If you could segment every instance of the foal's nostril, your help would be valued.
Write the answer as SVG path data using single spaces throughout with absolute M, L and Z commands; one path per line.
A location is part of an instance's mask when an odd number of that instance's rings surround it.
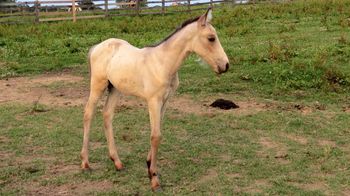
M 217 69 L 218 67 L 218 72 L 219 74 L 227 72 L 229 68 L 229 63 L 226 63 L 225 66 L 218 66 Z

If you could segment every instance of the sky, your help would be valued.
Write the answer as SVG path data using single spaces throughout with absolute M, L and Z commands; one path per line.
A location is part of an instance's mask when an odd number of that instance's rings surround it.
M 50 6 L 54 5 L 65 6 L 72 5 L 69 3 L 64 3 L 56 4 L 52 3 L 54 4 L 41 4 L 41 6 Z M 194 3 L 210 2 L 210 0 L 190 0 Z M 149 8 L 150 7 L 161 6 L 161 3 L 148 3 Z M 16 0 L 16 2 L 33 2 L 36 0 Z M 247 3 L 248 0 L 236 0 L 237 3 Z M 96 4 L 102 4 L 105 2 L 101 1 L 92 1 Z M 110 4 L 115 3 L 115 0 L 108 0 L 108 1 Z M 165 3 L 165 6 L 169 6 L 173 3 Z M 110 8 L 114 8 L 117 6 L 110 6 Z M 102 9 L 104 9 L 104 6 L 101 6 Z M 51 1 L 49 0 L 43 0 L 46 1 Z M 158 0 L 153 0 L 155 1 L 160 1 Z M 32 6 L 33 4 L 29 5 Z

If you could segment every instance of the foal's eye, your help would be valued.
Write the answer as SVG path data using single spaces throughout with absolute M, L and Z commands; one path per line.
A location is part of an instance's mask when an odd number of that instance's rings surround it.
M 211 42 L 214 42 L 215 41 L 215 37 L 210 37 L 207 39 Z

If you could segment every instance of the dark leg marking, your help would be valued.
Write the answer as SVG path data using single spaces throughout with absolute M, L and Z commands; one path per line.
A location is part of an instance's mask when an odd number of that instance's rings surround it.
M 151 162 L 150 160 L 149 160 L 150 161 L 146 161 L 148 169 L 148 176 L 151 181 L 152 177 L 150 170 Z
M 146 161 L 148 169 L 150 169 L 151 163 L 150 159 L 149 161 Z

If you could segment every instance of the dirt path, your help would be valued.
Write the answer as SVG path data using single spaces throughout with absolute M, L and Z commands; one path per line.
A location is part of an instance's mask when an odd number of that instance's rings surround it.
M 4 80 L 0 80 L 0 104 L 5 103 L 9 103 L 13 102 L 24 103 L 30 104 L 36 102 L 47 105 L 56 105 L 60 106 L 65 105 L 80 105 L 84 103 L 88 95 L 87 89 L 83 88 L 84 84 L 84 80 L 82 77 L 64 74 L 60 75 L 53 75 L 42 75 L 31 77 L 21 77 L 11 78 Z
M 33 104 L 38 103 L 51 106 L 59 106 L 63 107 L 78 106 L 83 106 L 87 101 L 89 93 L 89 85 L 88 78 L 84 78 L 80 76 L 76 76 L 65 73 L 63 74 L 47 74 L 30 77 L 21 77 L 11 78 L 4 80 L 0 80 L 0 104 L 11 103 Z M 218 112 L 230 112 L 240 114 L 249 114 L 264 110 L 267 108 L 266 104 L 257 103 L 256 101 L 236 102 L 241 108 L 227 111 L 217 109 L 209 107 L 210 103 L 217 98 L 207 98 L 204 100 L 195 101 L 188 96 L 175 96 L 169 100 L 168 108 L 187 113 L 194 113 L 202 115 L 209 115 Z M 120 106 L 137 107 L 145 107 L 146 103 L 142 100 L 132 97 L 122 97 L 118 105 Z M 100 101 L 99 104 L 103 105 L 104 101 Z

